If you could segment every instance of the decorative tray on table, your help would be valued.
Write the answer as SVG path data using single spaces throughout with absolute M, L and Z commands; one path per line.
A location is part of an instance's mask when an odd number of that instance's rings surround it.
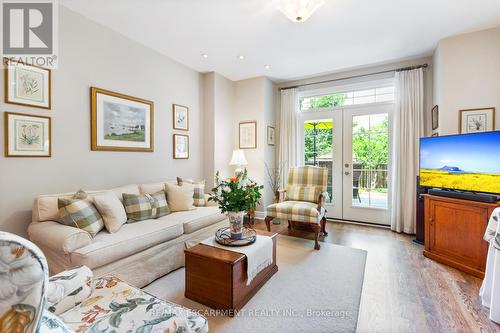
M 243 234 L 241 239 L 236 240 L 231 238 L 229 227 L 225 227 L 217 230 L 215 234 L 215 241 L 221 245 L 238 247 L 239 246 L 244 246 L 252 244 L 256 241 L 256 232 L 254 229 L 247 227 L 243 227 Z

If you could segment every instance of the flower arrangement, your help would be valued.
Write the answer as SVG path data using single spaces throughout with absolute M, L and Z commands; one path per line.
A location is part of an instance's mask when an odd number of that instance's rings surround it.
M 231 239 L 242 239 L 244 213 L 250 211 L 255 211 L 256 207 L 261 199 L 263 186 L 248 178 L 248 173 L 245 168 L 244 172 L 233 178 L 222 180 L 218 171 L 216 174 L 215 181 L 216 186 L 212 189 L 208 200 L 219 204 L 219 209 L 228 216 L 230 227 Z
M 222 213 L 247 211 L 252 209 L 255 210 L 262 196 L 261 191 L 263 189 L 263 185 L 259 185 L 248 177 L 248 173 L 246 169 L 236 177 L 222 180 L 218 171 L 216 174 L 215 181 L 215 186 L 211 191 L 209 201 L 213 201 L 219 204 L 219 207 Z

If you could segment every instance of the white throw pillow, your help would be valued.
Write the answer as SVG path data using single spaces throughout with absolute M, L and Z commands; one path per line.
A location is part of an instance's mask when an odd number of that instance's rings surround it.
M 116 196 L 113 192 L 109 192 L 102 194 L 94 196 L 94 203 L 97 209 L 101 215 L 103 219 L 105 227 L 110 233 L 114 233 L 120 229 L 122 225 L 126 223 L 127 217 L 125 209 L 122 203 Z
M 193 206 L 194 202 L 193 196 L 194 194 L 194 186 L 191 184 L 184 184 L 183 186 L 179 186 L 174 184 L 166 183 L 165 186 L 165 191 L 167 195 L 167 199 L 168 205 L 172 213 L 173 212 L 180 211 L 184 211 L 196 209 L 197 208 Z

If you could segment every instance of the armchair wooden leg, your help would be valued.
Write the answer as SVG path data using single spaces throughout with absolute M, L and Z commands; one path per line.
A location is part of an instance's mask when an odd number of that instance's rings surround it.
M 320 248 L 319 240 L 320 230 L 320 225 L 318 224 L 314 224 L 312 228 L 315 234 L 315 244 L 314 248 L 315 250 L 319 250 Z
M 320 223 L 321 225 L 321 232 L 323 236 L 327 236 L 328 234 L 328 232 L 326 230 L 326 221 L 327 221 L 325 217 L 323 217 Z
M 274 218 L 275 217 L 267 216 L 266 215 L 265 221 L 266 227 L 268 232 L 270 232 L 270 223 Z
M 288 229 L 291 229 L 292 228 L 291 223 L 290 219 L 289 221 L 288 219 Z

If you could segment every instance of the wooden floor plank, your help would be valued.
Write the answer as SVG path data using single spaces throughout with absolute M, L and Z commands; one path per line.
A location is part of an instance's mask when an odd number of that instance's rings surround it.
M 500 326 L 489 320 L 489 310 L 482 306 L 478 295 L 482 280 L 452 268 L 433 261 L 421 255 L 424 247 L 413 242 L 414 237 L 395 233 L 388 229 L 329 221 L 327 225 L 328 235 L 321 241 L 362 249 L 368 251 L 363 290 L 357 332 L 500 332 Z M 272 225 L 272 231 L 291 236 L 312 239 L 314 234 L 303 230 L 288 230 L 286 222 L 279 225 Z M 255 229 L 265 229 L 265 224 L 260 220 L 256 220 Z

